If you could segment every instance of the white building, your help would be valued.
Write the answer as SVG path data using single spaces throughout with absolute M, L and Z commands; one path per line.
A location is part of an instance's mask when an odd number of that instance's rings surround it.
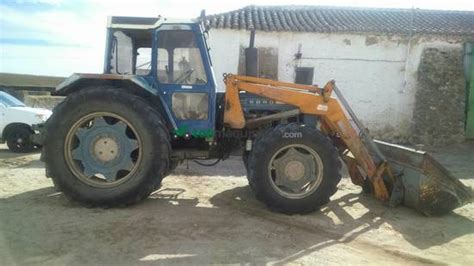
M 373 9 L 300 6 L 250 6 L 241 9 L 208 17 L 211 26 L 210 37 L 211 53 L 220 91 L 225 87 L 220 77 L 225 73 L 244 73 L 244 62 L 243 49 L 248 47 L 251 26 L 256 30 L 255 46 L 259 49 L 259 63 L 261 76 L 293 82 L 297 79 L 301 82 L 307 81 L 313 84 L 324 85 L 327 81 L 334 79 L 358 115 L 375 136 L 387 139 L 395 139 L 403 142 L 411 139 L 414 133 L 416 103 L 425 97 L 416 96 L 420 86 L 419 67 L 423 53 L 428 48 L 435 48 L 442 52 L 453 51 L 462 59 L 463 43 L 474 41 L 474 12 L 448 11 L 435 11 L 412 9 Z M 457 117 L 463 121 L 455 126 L 460 127 L 466 118 Z M 427 106 L 421 105 L 422 109 L 438 107 Z M 464 113 L 464 106 L 458 106 L 456 110 L 460 109 Z M 459 69 L 462 78 L 462 65 Z

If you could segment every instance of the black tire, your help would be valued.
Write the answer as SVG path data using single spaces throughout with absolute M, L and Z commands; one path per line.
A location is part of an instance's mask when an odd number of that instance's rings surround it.
M 266 204 L 270 210 L 288 214 L 303 214 L 315 211 L 329 202 L 329 198 L 337 191 L 337 185 L 341 179 L 341 165 L 337 151 L 330 139 L 314 128 L 304 126 L 294 123 L 284 125 L 280 125 L 262 135 L 255 141 L 251 152 L 248 159 L 248 172 L 247 177 L 251 188 L 254 192 L 258 200 Z M 319 185 L 315 186 L 314 191 L 302 198 L 291 198 L 281 195 L 272 183 L 268 168 L 274 155 L 283 148 L 291 145 L 303 145 L 315 151 L 321 160 L 323 168 L 322 173 L 322 178 Z M 285 133 L 297 133 L 301 136 L 297 138 L 284 138 Z
M 47 122 L 45 129 L 45 141 L 43 147 L 43 159 L 46 163 L 47 173 L 52 179 L 58 191 L 62 191 L 68 198 L 81 203 L 89 207 L 109 207 L 129 205 L 137 202 L 145 198 L 158 187 L 169 168 L 169 160 L 171 152 L 169 133 L 164 124 L 161 115 L 143 99 L 122 89 L 106 87 L 83 89 L 70 95 L 54 109 L 53 114 Z M 85 182 L 76 176 L 68 163 L 65 149 L 67 134 L 76 122 L 87 115 L 96 112 L 109 112 L 125 118 L 134 127 L 142 141 L 138 148 L 142 149 L 142 158 L 138 164 L 138 168 L 126 181 L 115 186 L 106 188 L 94 186 Z
M 181 161 L 179 160 L 170 160 L 170 165 L 169 169 L 168 174 L 175 170 L 181 163 Z
M 251 154 L 247 151 L 244 151 L 243 155 L 242 156 L 243 163 L 245 168 L 248 169 L 248 162 L 249 154 Z
M 24 126 L 20 125 L 15 127 L 11 129 L 7 133 L 6 142 L 8 147 L 10 151 L 17 153 L 24 153 L 31 152 L 35 150 L 35 144 L 31 141 L 30 137 L 34 132 L 28 126 Z
M 249 185 L 253 192 L 254 190 L 255 192 L 254 182 L 252 181 L 251 180 L 248 174 L 249 172 L 249 159 L 251 152 L 246 150 L 243 152 L 242 158 L 244 166 L 247 172 L 247 179 L 249 183 Z M 276 128 L 271 127 L 267 127 L 269 128 L 262 129 L 256 134 L 258 135 L 254 135 L 256 140 L 259 140 L 263 135 L 268 134 Z M 275 127 L 280 127 L 285 125 L 280 124 Z M 255 142 L 252 144 L 255 145 Z

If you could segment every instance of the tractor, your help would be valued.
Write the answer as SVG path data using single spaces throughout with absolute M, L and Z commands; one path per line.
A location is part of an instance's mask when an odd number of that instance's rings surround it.
M 427 153 L 373 140 L 365 128 L 355 115 L 333 80 L 324 86 L 296 84 L 260 78 L 254 73 L 244 76 L 224 74 L 225 92 L 218 92 L 207 42 L 209 28 L 203 19 L 180 21 L 159 17 L 155 18 L 115 17 L 108 18 L 103 74 L 73 74 L 57 87 L 52 95 L 67 96 L 55 109 L 43 128 L 42 141 L 43 147 L 42 158 L 46 166 L 46 175 L 51 178 L 56 188 L 70 198 L 87 206 L 98 207 L 126 206 L 147 198 L 152 192 L 159 188 L 163 178 L 184 161 L 224 160 L 234 153 L 242 156 L 251 190 L 271 210 L 287 214 L 302 214 L 312 212 L 329 202 L 341 178 L 341 168 L 344 163 L 353 182 L 382 201 L 394 205 L 402 204 L 416 209 L 427 215 L 444 213 L 472 201 L 472 190 L 461 183 Z M 250 69 L 255 68 L 250 59 L 246 62 Z M 248 55 L 257 49 L 251 46 Z

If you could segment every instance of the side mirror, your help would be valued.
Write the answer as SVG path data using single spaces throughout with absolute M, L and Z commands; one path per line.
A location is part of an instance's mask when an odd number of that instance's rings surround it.
M 200 20 L 206 33 L 210 30 L 210 24 L 209 20 L 207 20 L 204 8 L 201 12 L 200 16 Z

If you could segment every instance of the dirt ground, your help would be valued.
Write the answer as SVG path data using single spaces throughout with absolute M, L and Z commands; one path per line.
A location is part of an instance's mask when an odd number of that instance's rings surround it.
M 110 209 L 87 209 L 67 200 L 52 187 L 52 182 L 44 176 L 44 165 L 39 160 L 39 154 L 20 155 L 11 153 L 1 144 L 0 149 L 0 265 L 29 264 L 61 265 L 66 264 L 190 264 L 224 263 L 245 264 L 381 264 L 453 264 L 466 265 L 474 262 L 474 204 L 467 205 L 444 217 L 427 218 L 405 207 L 389 208 L 365 195 L 345 177 L 339 186 L 339 190 L 328 206 L 313 214 L 288 216 L 270 212 L 257 202 L 248 187 L 243 166 L 239 158 L 235 157 L 221 163 L 212 169 L 189 163 L 189 169 L 183 164 L 170 176 L 164 180 L 163 187 L 140 204 L 126 208 Z M 435 155 L 464 182 L 474 188 L 474 142 L 443 150 Z

